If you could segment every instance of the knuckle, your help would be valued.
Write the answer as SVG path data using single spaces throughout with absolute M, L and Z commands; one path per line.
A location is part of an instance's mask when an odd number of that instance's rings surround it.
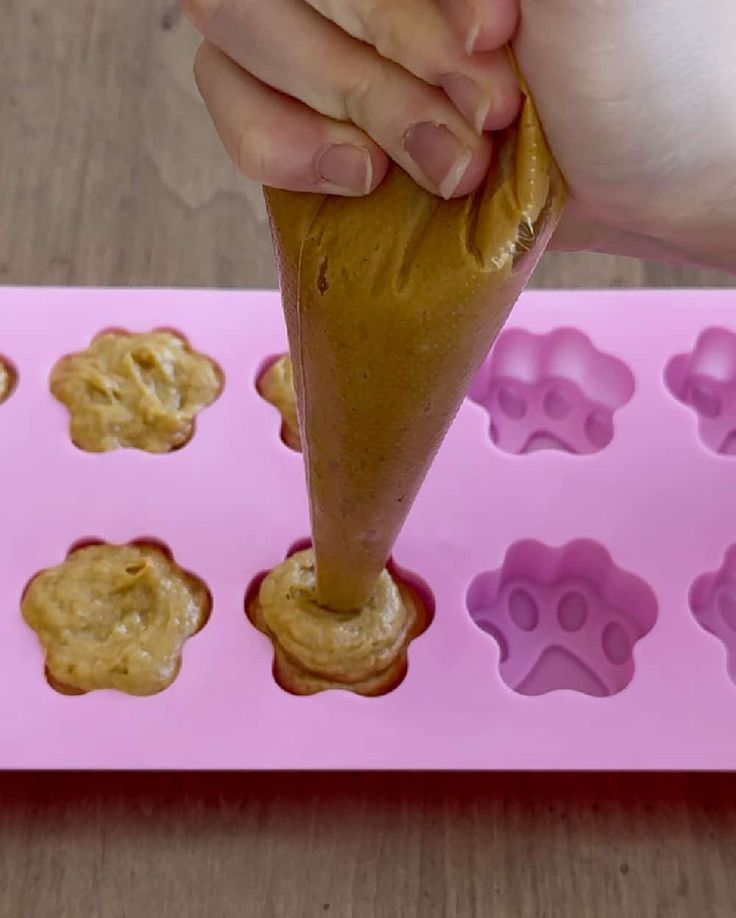
M 364 40 L 374 46 L 380 55 L 388 59 L 396 61 L 401 59 L 406 41 L 405 25 L 398 14 L 400 7 L 394 0 L 370 0 L 359 14 Z
M 379 92 L 381 66 L 377 62 L 371 63 L 367 62 L 365 67 L 361 68 L 360 72 L 345 89 L 343 96 L 344 119 L 352 122 L 357 125 L 364 125 L 368 119 L 372 106 L 371 101 Z

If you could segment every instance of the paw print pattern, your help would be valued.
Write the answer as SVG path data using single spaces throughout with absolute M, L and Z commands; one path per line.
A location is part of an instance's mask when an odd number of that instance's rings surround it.
M 690 592 L 690 607 L 693 615 L 700 626 L 718 638 L 725 647 L 727 654 L 727 669 L 730 679 L 736 684 L 736 545 L 732 545 L 726 552 L 723 563 L 716 572 L 704 574 L 695 581 Z
M 511 329 L 501 334 L 475 379 L 469 393 L 470 399 L 486 409 L 490 417 L 490 437 L 501 450 L 517 455 L 550 448 L 577 454 L 588 454 L 600 451 L 610 443 L 614 436 L 613 414 L 631 399 L 635 386 L 633 375 L 626 365 L 616 357 L 598 351 L 587 336 L 575 329 L 560 329 L 540 336 L 521 329 Z
M 675 356 L 668 365 L 665 374 L 666 384 L 672 395 L 695 412 L 698 419 L 698 429 L 701 440 L 712 451 L 726 455 L 736 455 L 736 334 L 725 329 L 713 328 L 703 332 L 690 353 Z
M 651 589 L 639 578 L 617 567 L 606 550 L 594 541 L 578 540 L 558 549 L 533 541 L 518 542 L 510 548 L 499 571 L 481 574 L 472 584 L 467 597 L 468 610 L 476 625 L 495 639 L 500 647 L 500 674 L 506 684 L 517 693 L 530 696 L 566 689 L 604 698 L 620 692 L 632 681 L 635 666 L 632 652 L 636 643 L 653 629 L 657 616 L 657 601 Z

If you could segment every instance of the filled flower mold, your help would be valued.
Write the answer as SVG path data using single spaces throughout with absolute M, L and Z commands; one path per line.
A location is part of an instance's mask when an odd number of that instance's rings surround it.
M 391 558 L 381 578 L 377 594 L 385 599 L 386 591 L 395 595 L 395 610 L 380 609 L 381 603 L 354 612 L 342 613 L 328 612 L 317 603 L 313 579 L 314 569 L 311 539 L 301 539 L 290 548 L 283 563 L 271 571 L 260 572 L 249 585 L 245 597 L 245 611 L 250 623 L 270 641 L 274 649 L 273 677 L 282 689 L 296 695 L 309 695 L 342 687 L 368 697 L 380 696 L 396 689 L 407 676 L 411 644 L 427 630 L 434 616 L 435 603 L 427 584 L 414 574 L 400 569 Z M 271 595 L 281 593 L 281 608 L 277 610 L 270 604 L 271 620 L 275 611 L 282 613 L 277 616 L 278 634 L 274 632 L 264 601 L 264 583 L 271 583 Z M 301 574 L 301 582 L 289 588 L 285 600 L 277 582 L 288 584 L 285 575 L 291 562 Z M 300 615 L 306 627 L 298 627 Z M 340 654 L 333 653 L 336 646 L 342 649 Z
M 104 452 L 121 448 L 135 448 L 154 453 L 165 453 L 184 447 L 194 435 L 197 415 L 220 396 L 223 384 L 221 371 L 211 359 L 193 350 L 184 336 L 167 328 L 133 333 L 120 329 L 109 329 L 98 333 L 84 350 L 62 357 L 53 367 L 50 376 L 50 391 L 69 410 L 71 439 L 81 449 L 91 452 Z
M 289 353 L 270 356 L 264 361 L 258 371 L 256 378 L 256 388 L 261 397 L 279 413 L 281 419 L 280 434 L 281 439 L 288 447 L 296 452 L 300 452 L 302 447 L 296 403 L 291 361 Z
M 0 404 L 7 400 L 12 394 L 17 384 L 17 372 L 11 362 L 0 353 Z
M 141 540 L 125 545 L 111 545 L 87 538 L 71 548 L 63 562 L 36 574 L 27 584 L 20 604 L 23 617 L 38 635 L 45 650 L 45 673 L 50 686 L 65 694 L 76 695 L 100 689 L 114 689 L 143 697 L 164 690 L 175 680 L 180 670 L 184 644 L 204 627 L 211 613 L 212 602 L 208 587 L 195 575 L 180 568 L 167 546 Z
M 0 564 L 0 768 L 13 769 L 736 769 L 736 668 L 736 448 L 736 293 L 731 291 L 527 292 L 480 369 L 396 544 L 391 568 L 417 591 L 427 610 L 427 627 L 407 644 L 407 663 L 382 695 L 336 688 L 295 695 L 274 670 L 274 645 L 245 614 L 248 598 L 310 524 L 302 459 L 260 382 L 287 346 L 277 292 L 0 288 L 0 353 L 13 378 L 0 409 Z M 212 611 L 202 630 L 189 629 L 170 683 L 151 694 L 131 695 L 119 684 L 76 695 L 55 690 L 44 675 L 44 647 L 21 613 L 24 592 L 36 574 L 58 564 L 90 537 L 108 545 L 155 544 L 209 595 Z M 92 453 L 76 447 L 69 435 L 69 413 L 48 388 L 53 368 L 110 329 L 144 333 L 169 328 L 217 370 L 217 393 L 170 452 L 127 447 Z

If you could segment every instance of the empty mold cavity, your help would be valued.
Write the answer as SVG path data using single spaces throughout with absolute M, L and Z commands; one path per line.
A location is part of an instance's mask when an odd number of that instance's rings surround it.
M 497 641 L 500 651 L 500 675 L 508 687 L 521 694 L 535 696 L 564 688 L 599 697 L 611 696 L 623 690 L 634 676 L 633 648 L 655 625 L 658 607 L 653 592 L 640 578 L 617 567 L 604 547 L 590 540 L 578 540 L 556 549 L 531 540 L 511 545 L 500 569 L 479 575 L 471 585 L 467 598 L 468 609 L 475 624 Z
M 732 545 L 726 552 L 722 565 L 717 571 L 704 574 L 695 580 L 690 591 L 690 606 L 692 613 L 699 625 L 719 639 L 725 648 L 727 656 L 727 671 L 732 682 L 736 683 L 736 545 Z
M 174 329 L 158 328 L 146 333 L 131 333 L 123 329 L 109 328 L 98 333 L 85 350 L 62 357 L 53 367 L 49 381 L 51 392 L 69 410 L 71 439 L 77 447 L 88 452 L 106 452 L 120 448 L 138 449 L 151 453 L 167 453 L 184 447 L 194 437 L 197 415 L 219 398 L 224 386 L 224 374 L 215 361 L 193 349 L 184 335 Z
M 0 354 L 0 405 L 4 402 L 11 396 L 17 385 L 18 377 L 17 370 L 10 360 Z
M 588 337 L 577 330 L 562 328 L 545 335 L 536 335 L 521 329 L 511 329 L 501 334 L 471 386 L 469 397 L 487 410 L 490 417 L 490 435 L 494 443 L 505 452 L 520 455 L 543 449 L 556 449 L 575 454 L 590 454 L 604 449 L 614 437 L 613 415 L 632 398 L 635 386 L 633 374 L 621 360 L 596 349 Z
M 268 630 L 259 613 L 258 602 L 261 586 L 271 571 L 262 571 L 252 579 L 246 591 L 244 604 L 246 615 L 251 624 L 266 636 L 274 648 L 272 673 L 275 681 L 282 689 L 290 694 L 304 696 L 327 690 L 346 690 L 370 697 L 382 696 L 396 689 L 406 677 L 409 668 L 408 655 L 411 642 L 425 632 L 434 618 L 435 604 L 433 595 L 427 584 L 418 576 L 399 567 L 392 559 L 387 565 L 387 570 L 402 592 L 405 600 L 411 602 L 415 610 L 416 618 L 402 652 L 395 659 L 393 664 L 375 673 L 375 678 L 351 685 L 345 681 L 340 682 L 309 669 L 289 658 L 277 644 L 274 636 Z M 312 548 L 310 539 L 302 539 L 293 544 L 285 556 L 287 560 L 297 553 Z M 332 612 L 338 622 L 342 618 L 344 623 L 348 623 L 349 616 L 342 613 Z M 328 661 L 328 665 L 340 664 L 341 660 Z M 295 592 L 304 591 L 305 587 L 301 583 Z
M 153 538 L 142 538 L 123 545 L 111 545 L 91 536 L 74 542 L 60 565 L 39 572 L 26 584 L 21 599 L 21 611 L 27 623 L 37 633 L 45 652 L 45 674 L 50 687 L 65 695 L 79 695 L 98 689 L 114 689 L 133 695 L 152 695 L 168 687 L 179 674 L 183 645 L 206 625 L 212 610 L 212 596 L 207 586 L 198 576 L 178 566 L 169 547 Z
M 259 369 L 256 378 L 256 388 L 260 396 L 277 410 L 281 417 L 280 438 L 289 448 L 298 452 L 302 448 L 293 378 L 291 357 L 287 353 L 272 356 L 266 359 Z
M 675 356 L 669 363 L 665 372 L 665 382 L 672 395 L 692 410 L 697 417 L 699 435 L 704 445 L 714 452 L 726 455 L 736 455 L 736 334 L 723 328 L 711 328 L 701 333 L 691 352 Z

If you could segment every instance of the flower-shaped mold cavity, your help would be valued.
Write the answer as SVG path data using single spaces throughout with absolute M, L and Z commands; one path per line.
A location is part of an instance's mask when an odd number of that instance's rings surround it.
M 576 454 L 590 454 L 604 449 L 613 439 L 613 414 L 631 399 L 635 386 L 634 377 L 626 365 L 616 357 L 598 351 L 586 335 L 578 330 L 563 328 L 544 335 L 536 335 L 522 329 L 511 329 L 501 334 L 475 379 L 468 396 L 489 412 L 491 440 L 502 450 L 517 455 L 547 448 L 557 449 Z
M 697 414 L 699 435 L 703 443 L 714 452 L 729 455 L 736 455 L 736 334 L 723 328 L 711 328 L 703 332 L 696 341 L 694 349 L 689 353 L 675 356 L 669 363 L 665 372 L 665 382 L 671 393 L 681 402 L 689 406 Z
M 17 384 L 17 371 L 11 362 L 0 353 L 0 404 L 6 401 L 13 392 Z
M 267 359 L 259 370 L 256 379 L 256 388 L 261 397 L 279 411 L 282 419 L 280 434 L 282 441 L 292 450 L 301 451 L 302 446 L 301 441 L 291 359 L 288 353 L 274 356 Z
M 73 545 L 63 563 L 35 574 L 23 593 L 21 608 L 24 619 L 36 631 L 46 654 L 46 675 L 50 686 L 65 694 L 80 694 L 98 689 L 114 689 L 133 695 L 151 695 L 168 687 L 179 673 L 183 644 L 206 625 L 212 606 L 211 594 L 202 580 L 178 566 L 167 547 L 149 540 L 119 546 L 88 540 Z
M 604 547 L 590 540 L 578 540 L 556 549 L 531 540 L 515 543 L 508 551 L 500 569 L 477 576 L 466 597 L 470 614 L 476 625 L 495 639 L 500 647 L 500 676 L 511 689 L 525 695 L 538 695 L 566 688 L 601 698 L 623 691 L 634 675 L 633 646 L 653 628 L 657 617 L 657 601 L 652 591 L 640 578 L 617 567 Z
M 316 599 L 314 557 L 309 541 L 301 541 L 292 547 L 283 563 L 272 571 L 260 573 L 249 585 L 245 599 L 246 614 L 253 625 L 271 641 L 274 651 L 273 675 L 278 685 L 293 695 L 309 695 L 328 690 L 341 689 L 368 697 L 383 695 L 395 689 L 407 677 L 409 644 L 429 627 L 434 614 L 434 600 L 427 586 L 419 578 L 399 569 L 392 561 L 382 574 L 372 598 L 365 606 L 353 613 L 336 612 L 322 607 Z
M 71 437 L 76 446 L 88 452 L 105 452 L 120 448 L 133 448 L 152 453 L 166 453 L 184 446 L 194 436 L 196 415 L 219 397 L 223 387 L 223 375 L 219 367 L 209 358 L 192 350 L 184 336 L 168 329 L 158 329 L 150 332 L 137 334 L 119 330 L 107 330 L 97 335 L 86 350 L 62 358 L 53 368 L 50 379 L 51 393 L 69 409 L 71 420 Z
M 736 544 L 727 549 L 722 566 L 715 572 L 703 574 L 694 582 L 690 592 L 690 607 L 693 615 L 701 627 L 718 638 L 724 646 L 727 654 L 727 671 L 732 682 L 736 683 Z

